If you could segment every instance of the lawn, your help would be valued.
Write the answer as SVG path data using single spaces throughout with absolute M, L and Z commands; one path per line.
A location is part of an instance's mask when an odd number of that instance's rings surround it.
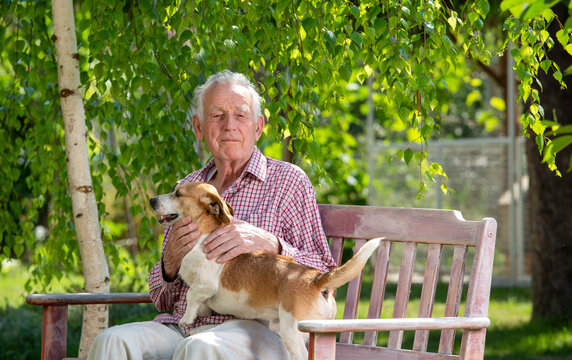
M 493 288 L 489 312 L 492 326 L 488 329 L 486 344 L 486 359 L 513 359 L 517 360 L 538 359 L 572 359 L 572 321 L 557 326 L 547 323 L 530 321 L 532 309 L 530 298 L 530 290 L 526 288 L 502 288 Z M 26 305 L 24 301 L 27 270 L 19 266 L 4 266 L 0 278 L 0 359 L 39 359 L 41 331 L 41 308 Z M 110 311 L 110 323 L 114 324 L 129 321 L 151 319 L 155 313 L 150 303 L 143 305 L 113 305 Z M 71 307 L 68 328 L 68 355 L 76 354 L 81 324 L 81 307 Z M 386 292 L 387 296 L 383 307 L 382 317 L 390 317 L 393 303 L 391 296 L 393 288 L 389 287 Z M 72 281 L 63 281 L 54 285 L 53 292 L 63 291 L 71 286 Z M 358 310 L 358 317 L 364 317 L 367 310 L 367 301 L 362 301 Z M 413 334 L 405 333 L 404 340 L 404 348 L 412 341 Z M 432 334 L 430 348 L 438 341 L 438 334 Z M 434 312 L 437 317 L 442 310 L 442 305 L 435 305 Z M 414 301 L 410 306 L 410 316 L 414 316 L 416 305 Z M 343 303 L 338 300 L 339 316 L 343 313 Z M 378 340 L 382 345 L 388 337 L 382 334 Z M 419 286 L 412 286 L 412 296 L 420 290 Z M 445 296 L 438 288 L 437 298 Z M 354 340 L 359 343 L 361 336 L 357 333 Z M 369 284 L 364 283 L 363 292 L 366 292 Z M 72 280 L 76 285 L 79 277 Z M 344 296 L 341 290 L 338 297 Z

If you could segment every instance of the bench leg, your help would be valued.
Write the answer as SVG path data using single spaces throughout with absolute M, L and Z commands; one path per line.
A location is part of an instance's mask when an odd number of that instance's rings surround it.
M 308 353 L 309 351 L 309 360 L 327 360 L 335 359 L 336 341 L 336 333 L 326 334 L 314 333 L 310 333 L 309 344 Z
M 46 305 L 43 309 L 43 319 L 41 360 L 61 360 L 66 356 L 67 338 L 67 329 L 68 305 Z

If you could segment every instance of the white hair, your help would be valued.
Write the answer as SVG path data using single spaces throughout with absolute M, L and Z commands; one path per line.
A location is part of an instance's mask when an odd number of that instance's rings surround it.
M 194 102 L 193 114 L 198 116 L 200 122 L 202 122 L 204 115 L 204 106 L 203 108 L 204 95 L 211 86 L 222 83 L 234 84 L 243 86 L 248 90 L 251 95 L 252 103 L 252 110 L 255 120 L 261 113 L 261 97 L 254 86 L 246 76 L 240 73 L 232 72 L 228 70 L 224 70 L 208 77 L 205 83 L 196 87 L 194 93 L 193 103 Z

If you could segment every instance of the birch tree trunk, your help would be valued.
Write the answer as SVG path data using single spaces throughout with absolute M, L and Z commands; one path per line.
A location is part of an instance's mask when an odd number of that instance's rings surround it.
M 65 141 L 69 187 L 72 203 L 73 214 L 83 267 L 85 290 L 94 293 L 109 292 L 109 270 L 104 254 L 97 208 L 91 177 L 88 152 L 86 123 L 80 83 L 79 57 L 77 50 L 73 4 L 73 0 L 52 0 L 52 13 L 54 32 L 52 39 L 55 44 L 57 59 L 59 91 L 65 131 Z M 86 357 L 90 345 L 96 335 L 108 326 L 108 310 L 106 305 L 90 305 L 84 307 L 82 330 L 79 353 L 79 357 Z

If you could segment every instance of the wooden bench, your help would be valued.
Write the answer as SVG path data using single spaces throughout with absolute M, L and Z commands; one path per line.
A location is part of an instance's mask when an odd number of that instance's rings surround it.
M 319 206 L 325 233 L 330 239 L 332 253 L 338 264 L 342 259 L 345 241 L 351 241 L 354 253 L 370 238 L 385 236 L 378 251 L 374 266 L 366 266 L 365 272 L 348 284 L 343 320 L 319 321 L 304 321 L 299 324 L 300 331 L 310 332 L 309 359 L 483 359 L 486 329 L 489 325 L 488 311 L 496 234 L 496 220 L 489 218 L 478 221 L 465 221 L 458 211 L 447 210 L 331 205 L 321 205 Z M 106 303 L 104 304 L 150 302 L 148 294 L 143 293 L 117 294 L 32 294 L 25 299 L 30 304 L 44 306 L 42 341 L 42 359 L 60 359 L 65 358 L 68 305 Z M 361 302 L 367 308 L 367 319 L 356 319 L 363 278 L 372 280 L 370 291 Z M 391 316 L 380 318 L 383 304 L 394 304 Z M 439 286 L 447 287 L 442 305 L 435 301 Z M 437 346 L 428 347 L 430 333 L 440 335 Z M 363 341 L 353 343 L 356 332 L 363 332 Z M 395 294 L 385 291 L 392 288 L 392 277 L 396 277 Z M 408 310 L 415 312 L 415 317 L 406 315 Z M 434 307 L 441 307 L 438 314 L 434 314 Z M 386 340 L 379 332 L 388 332 Z M 421 287 L 421 291 L 413 291 L 414 286 Z M 460 345 L 455 339 L 461 333 Z M 411 343 L 409 348 L 405 348 L 404 343 Z M 423 285 L 414 285 L 417 279 Z M 464 307 L 463 316 L 459 314 Z

